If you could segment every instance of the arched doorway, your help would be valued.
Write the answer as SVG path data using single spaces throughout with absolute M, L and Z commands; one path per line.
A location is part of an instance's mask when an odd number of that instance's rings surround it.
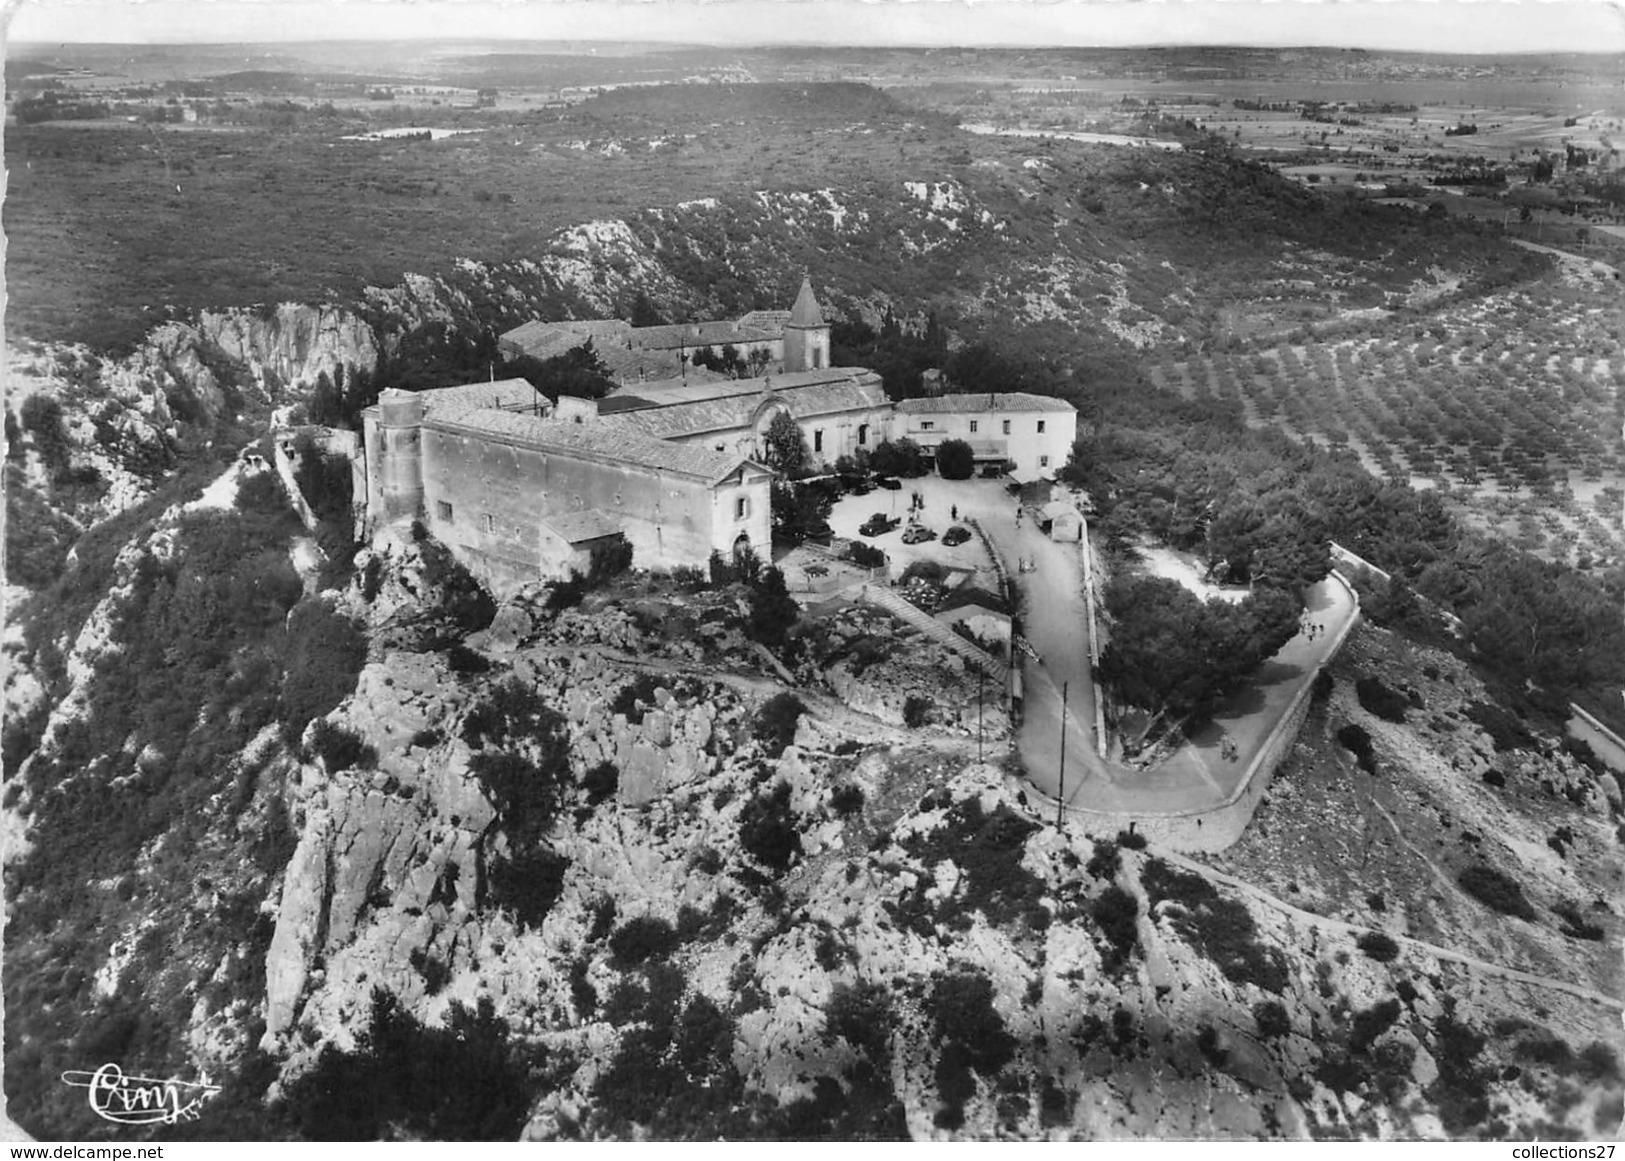
M 748 534 L 741 533 L 734 542 L 732 550 L 732 558 L 735 564 L 739 564 L 750 556 L 754 554 L 754 549 Z

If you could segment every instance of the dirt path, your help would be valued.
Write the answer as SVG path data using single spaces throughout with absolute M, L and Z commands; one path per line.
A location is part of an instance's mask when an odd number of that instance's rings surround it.
M 1375 933 L 1386 935 L 1400 945 L 1408 946 L 1438 959 L 1457 963 L 1477 971 L 1510 981 L 1564 992 L 1576 998 L 1617 1010 L 1625 1010 L 1625 1000 L 1598 992 L 1567 980 L 1543 976 L 1483 960 L 1411 937 L 1330 918 L 1306 911 L 1250 883 L 1168 850 L 1157 848 L 1155 854 L 1165 861 L 1236 890 L 1321 932 L 1357 937 L 1364 934 Z

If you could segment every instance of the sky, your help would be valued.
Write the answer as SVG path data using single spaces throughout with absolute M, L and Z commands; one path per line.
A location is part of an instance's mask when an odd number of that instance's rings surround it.
M 1090 45 L 1203 44 L 1311 45 L 1460 52 L 1625 52 L 1625 0 L 1095 0 L 505 0 L 4 0 L 9 40 L 39 42 L 221 43 L 329 39 L 436 39 L 641 40 L 730 45 L 807 42 L 849 45 Z

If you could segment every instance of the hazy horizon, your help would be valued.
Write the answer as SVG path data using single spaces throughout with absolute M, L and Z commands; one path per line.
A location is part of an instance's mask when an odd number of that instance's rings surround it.
M 931 49 L 960 47 L 1037 48 L 1195 48 L 1340 49 L 1461 55 L 1607 55 L 1625 52 L 1625 11 L 1597 0 L 1347 0 L 1326 4 L 1294 0 L 1189 0 L 1178 5 L 1130 0 L 1004 0 L 973 4 L 955 0 L 607 0 L 592 3 L 546 0 L 504 5 L 483 0 L 355 3 L 265 0 L 26 0 L 6 8 L 8 45 L 290 45 L 342 41 L 438 41 L 448 44 L 497 40 L 733 48 L 793 47 Z

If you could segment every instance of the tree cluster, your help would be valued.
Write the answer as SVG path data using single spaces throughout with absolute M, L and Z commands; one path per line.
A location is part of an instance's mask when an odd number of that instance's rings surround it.
M 1153 721 L 1206 713 L 1297 633 L 1300 602 L 1280 590 L 1261 588 L 1239 603 L 1216 599 L 1204 601 L 1176 581 L 1163 578 L 1122 576 L 1108 584 L 1104 600 L 1112 625 L 1110 641 L 1101 658 L 1100 675 L 1118 699 L 1152 713 Z

